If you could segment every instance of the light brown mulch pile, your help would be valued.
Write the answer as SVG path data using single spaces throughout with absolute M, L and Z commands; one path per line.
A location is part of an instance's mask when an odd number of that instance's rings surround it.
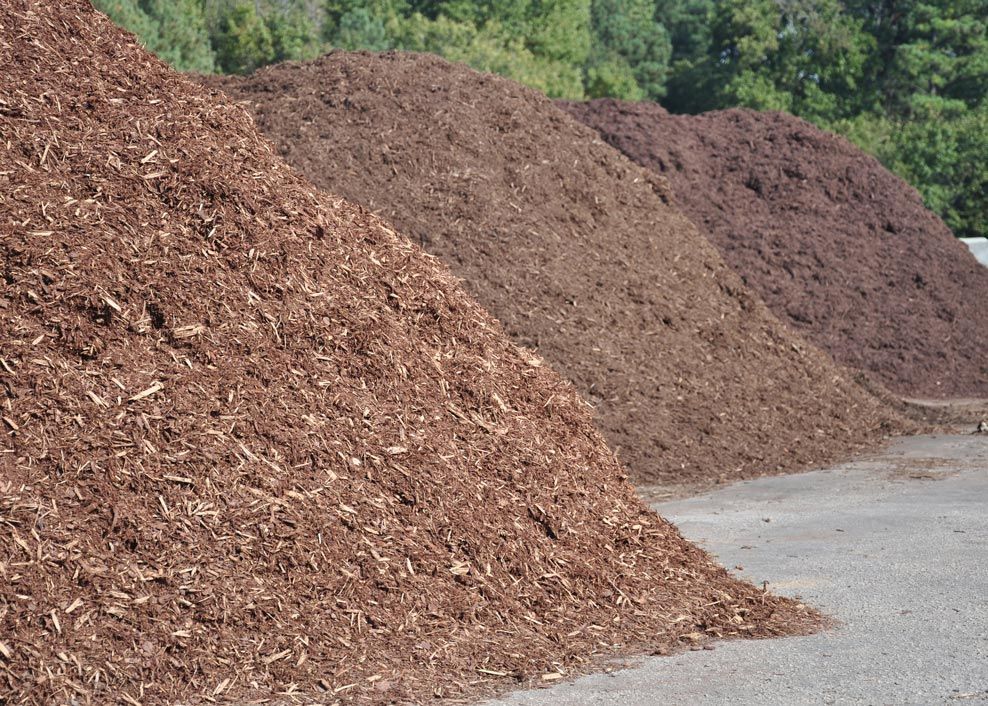
M 8 0 L 0 5 L 0 395 L 0 704 L 140 704 L 335 699 L 376 703 L 476 695 L 517 682 L 551 680 L 583 668 L 598 655 L 689 646 L 713 636 L 764 636 L 806 631 L 818 623 L 813 612 L 731 578 L 637 499 L 573 389 L 532 354 L 509 342 L 496 322 L 460 290 L 445 268 L 363 209 L 315 190 L 279 160 L 242 109 L 217 99 L 157 61 L 83 1 Z

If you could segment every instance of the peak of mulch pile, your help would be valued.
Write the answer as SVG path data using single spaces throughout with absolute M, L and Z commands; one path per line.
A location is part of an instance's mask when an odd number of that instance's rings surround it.
M 597 654 L 692 645 L 711 636 L 763 636 L 804 631 L 817 625 L 813 612 L 731 578 L 637 499 L 571 386 L 505 337 L 496 322 L 460 290 L 445 269 L 364 210 L 316 191 L 278 159 L 241 107 L 219 101 L 154 59 L 85 2 L 7 1 L 0 8 L 0 180 L 2 453 L 0 457 L 0 704 L 86 704 L 277 700 L 388 702 L 474 695 L 518 681 L 554 679 L 580 669 Z
M 988 273 L 935 215 L 924 207 L 918 192 L 849 142 L 787 114 L 729 110 L 695 116 L 671 115 L 656 104 L 599 101 L 561 105 L 634 160 L 668 177 L 677 202 L 718 247 L 726 260 L 779 316 L 842 363 L 867 371 L 898 394 L 916 397 L 988 397 Z
M 443 259 L 518 342 L 537 348 L 554 367 L 566 374 L 597 409 L 599 425 L 638 482 L 707 483 L 821 464 L 881 438 L 899 422 L 827 358 L 789 333 L 742 284 L 690 222 L 667 203 L 667 184 L 636 166 L 534 90 L 427 55 L 335 52 L 311 63 L 271 66 L 251 76 L 210 80 L 250 106 L 261 129 L 272 138 L 288 161 L 320 186 L 370 207 Z

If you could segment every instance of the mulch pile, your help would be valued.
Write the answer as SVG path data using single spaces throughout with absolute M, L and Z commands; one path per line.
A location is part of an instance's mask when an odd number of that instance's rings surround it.
M 597 407 L 599 425 L 637 481 L 670 484 L 706 483 L 813 466 L 841 457 L 897 428 L 895 416 L 851 380 L 852 375 L 787 331 L 743 285 L 691 223 L 670 205 L 666 181 L 636 166 L 534 90 L 427 55 L 334 52 L 312 63 L 271 66 L 251 76 L 209 79 L 249 106 L 260 128 L 274 140 L 287 160 L 318 185 L 369 207 L 443 259 L 518 342 L 535 348 Z
M 778 316 L 844 364 L 867 371 L 895 392 L 912 397 L 988 397 L 988 269 L 981 267 L 938 217 L 923 206 L 919 193 L 848 141 L 786 114 L 731 110 L 695 116 L 671 115 L 656 104 L 603 101 L 562 105 L 574 116 L 598 130 L 603 138 L 639 163 L 669 178 L 678 204 L 718 247 L 725 258 Z
M 160 63 L 83 1 L 11 0 L 0 4 L 0 394 L 0 704 L 149 704 L 283 699 L 382 702 L 476 695 L 518 681 L 548 682 L 583 668 L 596 654 L 695 645 L 711 636 L 764 636 L 805 631 L 818 624 L 812 611 L 732 579 L 638 500 L 574 390 L 531 353 L 517 347 L 435 260 L 363 209 L 315 190 L 278 158 L 241 107 L 217 99 Z

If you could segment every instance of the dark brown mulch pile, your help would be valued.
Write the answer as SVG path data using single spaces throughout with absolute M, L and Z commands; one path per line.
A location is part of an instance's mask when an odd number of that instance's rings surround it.
M 988 397 L 988 273 L 935 215 L 924 207 L 917 192 L 851 143 L 786 114 L 731 110 L 696 116 L 674 116 L 655 104 L 596 101 L 586 104 L 561 104 L 573 115 L 598 130 L 603 138 L 638 162 L 668 177 L 679 205 L 714 242 L 727 260 L 778 316 L 844 364 L 865 370 L 899 394 L 917 397 Z
M 505 337 L 498 324 L 465 294 L 441 265 L 359 207 L 316 191 L 278 158 L 244 112 L 169 70 L 82 1 L 8 0 L 0 5 L 0 309 L 0 425 L 0 704 L 85 704 L 340 699 L 377 703 L 475 695 L 521 681 L 550 679 L 582 669 L 598 654 L 693 645 L 711 636 L 763 636 L 805 631 L 818 624 L 813 612 L 733 579 L 638 501 L 571 386 Z
M 250 76 L 211 80 L 251 106 L 259 126 L 274 140 L 288 161 L 320 186 L 370 207 L 444 260 L 517 341 L 536 348 L 597 407 L 599 425 L 638 482 L 707 483 L 811 466 L 841 457 L 899 427 L 894 414 L 852 382 L 850 374 L 788 332 L 742 284 L 688 220 L 667 204 L 667 184 L 629 161 L 534 90 L 426 55 L 333 53 L 313 63 L 273 66 Z

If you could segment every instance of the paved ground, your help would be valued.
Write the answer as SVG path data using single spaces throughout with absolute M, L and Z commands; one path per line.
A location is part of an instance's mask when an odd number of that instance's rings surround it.
M 808 638 L 718 643 L 713 651 L 688 652 L 674 657 L 644 659 L 633 668 L 587 677 L 549 689 L 514 693 L 498 703 L 506 705 L 573 704 L 988 704 L 988 435 L 905 438 L 881 456 L 828 470 L 741 483 L 698 497 L 654 506 L 678 524 L 685 536 L 706 546 L 724 565 L 757 584 L 767 580 L 775 592 L 800 597 L 841 621 L 839 627 Z

